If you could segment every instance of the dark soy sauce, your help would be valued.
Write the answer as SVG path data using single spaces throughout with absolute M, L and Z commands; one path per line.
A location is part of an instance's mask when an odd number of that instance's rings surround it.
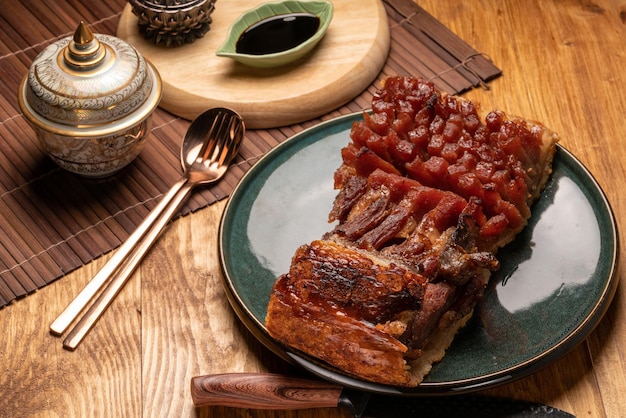
M 293 13 L 274 16 L 261 20 L 247 28 L 241 35 L 236 44 L 236 52 L 245 54 L 256 55 L 261 55 L 281 52 L 295 47 L 312 37 L 318 30 L 320 23 L 319 17 L 310 13 Z

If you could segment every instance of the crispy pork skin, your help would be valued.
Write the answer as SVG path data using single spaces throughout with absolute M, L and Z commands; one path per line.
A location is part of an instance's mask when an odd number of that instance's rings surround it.
M 412 376 L 408 373 L 404 358 L 407 348 L 403 343 L 387 333 L 375 328 L 375 324 L 388 322 L 404 311 L 416 311 L 420 309 L 427 282 L 424 277 L 407 268 L 392 262 L 383 261 L 371 253 L 342 245 L 332 241 L 320 240 L 300 247 L 295 253 L 289 272 L 281 276 L 275 284 L 267 315 L 267 325 L 271 335 L 280 335 L 283 343 L 308 353 L 316 353 L 316 357 L 352 374 L 369 379 L 376 379 L 377 375 L 384 374 L 390 384 L 405 385 L 413 383 Z

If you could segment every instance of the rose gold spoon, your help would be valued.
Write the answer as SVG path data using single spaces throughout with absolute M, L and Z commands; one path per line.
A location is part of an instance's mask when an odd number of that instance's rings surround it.
M 215 108 L 207 111 L 197 117 L 191 124 L 185 136 L 181 150 L 181 163 L 185 174 L 168 192 L 161 201 L 123 244 L 111 258 L 50 326 L 51 333 L 61 335 L 109 279 L 113 277 L 108 285 L 66 338 L 64 342 L 64 347 L 74 350 L 113 299 L 156 240 L 162 230 L 188 197 L 195 186 L 212 183 L 221 179 L 239 150 L 245 131 L 245 126 L 241 117 L 231 109 Z

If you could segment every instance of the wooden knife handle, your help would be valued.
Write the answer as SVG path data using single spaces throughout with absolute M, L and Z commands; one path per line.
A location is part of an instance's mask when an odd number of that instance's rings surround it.
M 193 377 L 191 381 L 191 393 L 194 405 L 199 406 L 218 405 L 239 408 L 264 409 L 302 409 L 324 407 L 337 407 L 339 402 L 342 390 L 341 386 L 329 383 L 295 378 L 277 374 L 263 373 L 228 373 Z

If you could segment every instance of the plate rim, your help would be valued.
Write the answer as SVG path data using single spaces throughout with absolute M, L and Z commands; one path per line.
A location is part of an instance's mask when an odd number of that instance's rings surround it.
M 587 167 L 561 144 L 557 144 L 557 152 L 563 152 L 567 162 L 575 164 L 577 170 L 590 180 L 590 188 L 596 192 L 602 203 L 601 208 L 606 213 L 611 234 L 609 239 L 611 251 L 610 256 L 605 256 L 610 267 L 602 292 L 587 315 L 566 335 L 558 342 L 534 357 L 505 369 L 480 376 L 446 382 L 424 382 L 417 387 L 405 388 L 371 382 L 354 377 L 305 353 L 284 345 L 271 337 L 263 325 L 241 299 L 234 288 L 233 282 L 227 269 L 223 245 L 225 225 L 234 201 L 233 197 L 250 182 L 252 177 L 277 155 L 287 148 L 316 132 L 322 132 L 332 127 L 356 120 L 368 110 L 345 114 L 322 122 L 293 135 L 270 150 L 257 161 L 242 177 L 229 197 L 220 220 L 218 234 L 218 246 L 220 267 L 222 272 L 222 282 L 228 301 L 238 317 L 255 338 L 276 355 L 289 362 L 296 365 L 321 378 L 348 387 L 386 395 L 419 396 L 438 394 L 447 395 L 473 392 L 512 382 L 532 374 L 565 356 L 588 337 L 605 315 L 616 293 L 619 281 L 619 257 L 620 251 L 619 232 L 612 207 L 604 191 Z M 327 135 L 315 139 L 311 144 L 327 137 Z

